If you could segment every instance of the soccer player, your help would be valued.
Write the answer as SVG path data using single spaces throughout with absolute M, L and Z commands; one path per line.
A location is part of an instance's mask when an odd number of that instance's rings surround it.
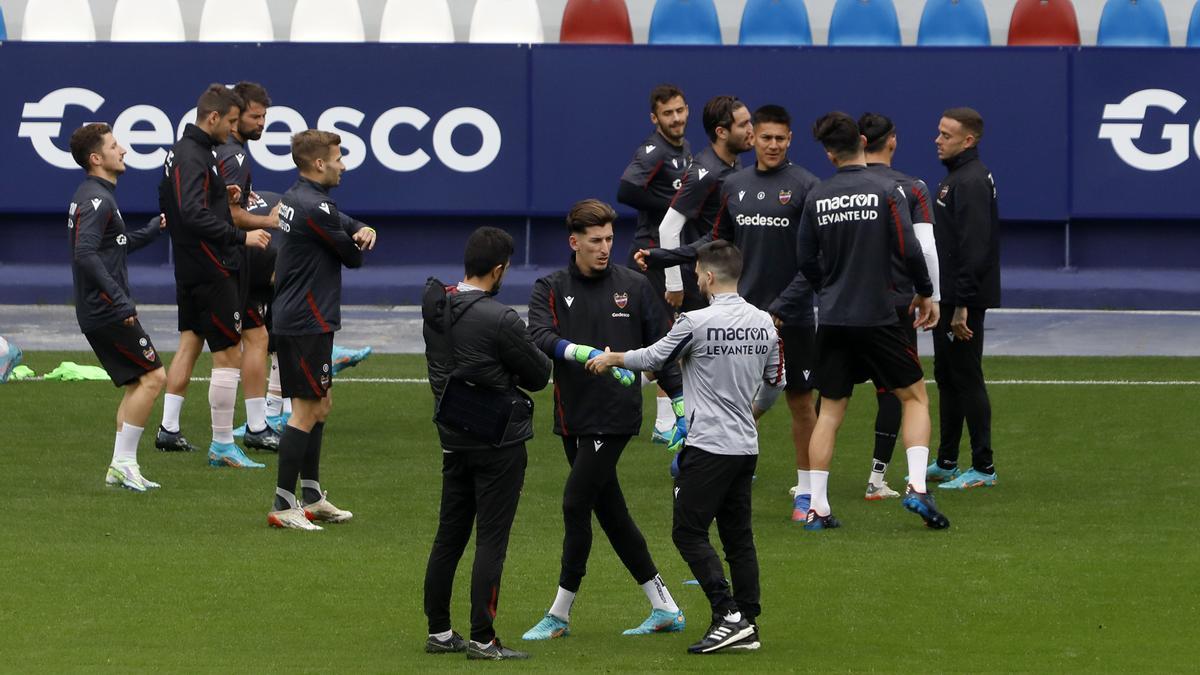
M 841 523 L 832 515 L 827 492 L 829 469 L 837 433 L 845 415 L 854 386 L 866 372 L 882 387 L 894 392 L 902 403 L 902 426 L 911 480 L 902 506 L 922 517 L 927 526 L 940 529 L 950 526 L 925 490 L 924 470 L 928 457 L 930 422 L 922 369 L 915 349 L 911 347 L 895 314 L 890 288 L 893 251 L 901 258 L 916 291 L 908 307 L 915 327 L 927 328 L 937 324 L 937 309 L 931 298 L 933 291 L 920 247 L 915 245 L 905 192 L 892 180 L 867 170 L 862 137 L 855 121 L 844 113 L 834 112 L 817 119 L 812 131 L 838 172 L 810 191 L 801 222 L 799 245 L 801 273 L 818 293 L 820 325 L 817 333 L 820 401 L 818 419 L 811 440 L 809 456 L 812 466 L 812 501 L 804 529 L 820 530 L 838 527 Z
M 711 231 L 721 205 L 720 195 L 722 182 L 728 175 L 741 168 L 739 155 L 752 147 L 753 132 L 750 113 L 745 104 L 733 96 L 717 96 L 706 103 L 703 113 L 703 125 L 711 145 L 696 154 L 659 227 L 661 248 L 673 249 L 684 243 L 692 243 Z M 703 307 L 705 303 L 687 266 L 675 266 L 665 269 L 666 299 L 672 307 L 686 311 Z
M 466 653 L 468 659 L 506 660 L 528 658 L 528 654 L 502 646 L 494 630 L 505 556 L 527 466 L 526 441 L 533 437 L 532 409 L 524 416 L 511 415 L 502 442 L 484 441 L 448 424 L 436 423 L 442 452 L 442 491 L 437 532 L 428 561 L 424 585 L 424 607 L 430 629 L 424 650 L 431 654 Z M 464 253 L 464 279 L 455 286 L 445 286 L 435 278 L 428 281 L 422 305 L 423 328 L 430 385 L 435 400 L 441 401 L 454 373 L 470 373 L 472 385 L 510 394 L 518 387 L 532 391 L 544 389 L 551 375 L 551 361 L 533 342 L 517 312 L 494 299 L 513 254 L 513 237 L 495 227 L 481 227 L 470 235 Z M 469 642 L 452 630 L 450 608 L 454 575 L 474 527 L 476 548 L 470 583 L 471 626 Z
M 682 91 L 674 85 L 664 84 L 656 87 L 650 93 L 650 120 L 656 129 L 634 152 L 631 161 L 622 174 L 617 195 L 619 202 L 637 209 L 637 227 L 629 252 L 629 267 L 641 270 L 633 258 L 639 250 L 659 246 L 659 226 L 680 186 L 691 160 L 690 144 L 684 136 L 688 119 L 689 109 Z M 652 437 L 653 442 L 669 444 L 671 432 L 678 425 L 673 410 L 671 397 L 659 387 L 657 399 L 656 417 Z M 675 312 L 665 301 L 665 279 L 662 269 L 643 270 L 669 317 Z
M 904 190 L 916 239 L 920 246 L 933 288 L 932 302 L 940 302 L 939 269 L 929 191 L 923 180 L 906 175 L 891 166 L 897 147 L 897 133 L 894 123 L 885 116 L 875 113 L 865 113 L 858 121 L 859 129 L 865 140 L 865 154 L 868 170 L 894 181 Z M 901 423 L 901 404 L 895 394 L 877 385 L 876 396 L 878 407 L 875 423 L 873 460 L 865 495 L 866 500 L 873 501 L 900 497 L 899 493 L 891 489 L 885 481 L 886 469 L 892 458 Z M 905 328 L 905 335 L 911 348 L 917 351 L 917 333 L 908 319 L 910 303 L 914 293 L 912 281 L 908 278 L 903 260 L 893 254 L 892 294 L 897 318 Z
M 1000 306 L 999 222 L 995 182 L 990 171 L 980 160 L 978 146 L 984 131 L 982 115 L 970 108 L 953 108 L 942 113 L 936 143 L 939 158 L 949 171 L 939 186 L 935 207 L 937 239 L 945 307 L 940 324 L 934 331 L 935 377 L 939 391 L 940 439 L 936 462 L 927 469 L 930 479 L 943 481 L 938 488 L 957 489 L 994 486 L 997 482 L 991 439 L 991 409 L 982 368 L 985 310 Z M 973 467 L 960 473 L 957 463 L 964 419 L 969 429 Z
M 786 382 L 779 335 L 770 316 L 746 302 L 737 293 L 743 258 L 736 246 L 722 239 L 703 245 L 697 252 L 696 273 L 701 291 L 711 300 L 708 307 L 680 315 L 666 336 L 649 347 L 626 352 L 604 352 L 588 362 L 588 369 L 596 373 L 615 366 L 633 370 L 660 369 L 678 360 L 681 366 L 690 428 L 687 444 L 680 455 L 678 475 L 674 485 L 673 541 L 711 603 L 712 621 L 703 638 L 688 648 L 689 653 L 704 654 L 731 648 L 754 650 L 761 646 L 756 620 L 761 612 L 758 561 L 752 532 L 751 491 L 759 449 L 755 418 L 771 406 Z M 719 557 L 709 541 L 709 527 L 715 518 L 733 583 L 732 592 Z
M 322 529 L 310 521 L 340 523 L 352 519 L 352 513 L 338 508 L 328 501 L 319 481 L 320 456 L 326 420 L 331 410 L 331 359 L 334 333 L 340 329 L 341 267 L 358 268 L 363 264 L 363 252 L 372 249 L 376 241 L 376 230 L 342 213 L 328 191 L 339 185 L 344 168 L 339 135 L 324 131 L 306 130 L 292 138 L 292 157 L 300 173 L 296 183 L 284 194 L 279 208 L 280 228 L 283 233 L 276 262 L 276 295 L 271 318 L 277 345 L 283 396 L 293 399 L 293 413 L 282 433 L 273 510 L 268 515 L 268 523 L 274 527 L 313 530 Z M 297 477 L 302 485 L 302 502 L 298 502 L 295 492 Z
M 566 268 L 536 280 L 529 305 L 529 324 L 532 338 L 542 351 L 554 358 L 555 410 L 554 432 L 561 436 L 570 470 L 565 484 L 562 507 L 564 530 L 562 561 L 556 598 L 545 616 L 522 637 L 527 640 L 543 640 L 567 635 L 571 608 L 585 573 L 591 547 L 593 511 L 616 553 L 652 604 L 649 618 L 623 634 L 632 635 L 681 631 L 685 626 L 684 617 L 658 573 L 643 536 L 629 513 L 619 482 L 617 464 L 631 437 L 638 435 L 642 420 L 641 387 L 633 386 L 634 374 L 627 374 L 628 383 L 590 377 L 582 366 L 598 347 L 624 351 L 650 345 L 667 333 L 669 323 L 660 298 L 643 275 L 624 266 L 611 264 L 615 211 L 604 202 L 589 198 L 574 204 L 566 218 L 572 256 Z M 676 400 L 683 396 L 678 366 L 669 362 L 658 369 L 657 380 Z
M 208 395 L 214 436 L 208 454 L 210 465 L 260 469 L 266 465 L 250 460 L 233 441 L 232 426 L 241 361 L 240 338 L 243 308 L 238 287 L 243 245 L 264 249 L 272 238 L 266 230 L 242 231 L 233 226 L 226 187 L 219 173 L 214 154 L 215 148 L 226 141 L 245 104 L 239 95 L 221 84 L 212 84 L 198 99 L 196 123 L 188 123 L 181 137 L 168 153 L 159 190 L 159 203 L 171 233 L 174 258 L 180 336 L 179 347 L 169 368 L 162 423 L 155 444 L 161 450 L 194 450 L 180 432 L 179 415 L 194 365 L 206 341 L 214 359 Z
M 243 391 L 247 420 L 243 442 L 247 447 L 269 450 L 278 450 L 279 433 L 267 423 L 267 376 L 266 365 L 269 351 L 268 314 L 274 291 L 273 286 L 276 246 L 270 244 L 266 249 L 247 248 L 242 263 L 240 278 L 243 293 L 242 366 Z M 233 225 L 242 230 L 276 230 L 278 226 L 278 203 L 271 206 L 270 211 L 264 214 L 251 213 L 250 208 L 260 197 L 253 191 L 252 165 L 247 142 L 260 139 L 265 127 L 266 112 L 271 103 L 267 90 L 257 83 L 244 81 L 234 86 L 233 91 L 242 98 L 245 105 L 226 142 L 216 148 L 217 166 L 227 187 L 234 188 L 234 199 L 230 206 Z M 271 373 L 278 373 L 274 366 Z
M 792 135 L 791 119 L 786 109 L 777 105 L 764 105 L 752 115 L 756 160 L 755 165 L 728 175 L 721 189 L 721 207 L 711 232 L 699 242 L 722 238 L 736 243 L 743 254 L 744 266 L 739 283 L 739 294 L 755 307 L 770 312 L 780 330 L 786 354 L 786 398 L 791 416 L 798 484 L 791 489 L 792 521 L 804 522 L 811 497 L 808 448 L 816 414 L 811 391 L 815 385 L 815 330 L 812 289 L 799 283 L 788 296 L 783 293 L 798 273 L 797 236 L 801 214 L 809 191 L 819 181 L 811 172 L 787 160 Z M 652 267 L 695 262 L 695 245 L 686 245 L 674 250 L 647 250 L 635 255 Z
M 79 128 L 71 136 L 69 145 L 72 157 L 88 175 L 74 193 L 68 216 L 76 317 L 81 330 L 115 385 L 126 389 L 116 415 L 116 437 L 112 459 L 105 478 L 106 484 L 143 492 L 161 485 L 142 476 L 137 459 L 137 447 L 153 405 L 166 380 L 162 364 L 152 342 L 140 324 L 128 284 L 126 254 L 150 243 L 160 234 L 161 220 L 155 218 L 144 229 L 127 231 L 114 194 L 118 179 L 125 172 L 124 151 L 106 124 L 93 123 Z

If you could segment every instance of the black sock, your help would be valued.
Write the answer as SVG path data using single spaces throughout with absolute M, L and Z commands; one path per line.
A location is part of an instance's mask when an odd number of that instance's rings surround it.
M 277 489 L 285 491 L 294 496 L 297 482 L 309 443 L 310 433 L 302 431 L 292 426 L 286 426 L 283 433 L 279 444 L 278 453 L 279 463 L 277 477 Z M 283 496 L 276 494 L 274 502 L 274 510 L 283 510 L 293 507 Z
M 938 467 L 942 469 L 949 470 L 953 469 L 957 467 L 957 461 L 945 460 L 938 458 L 937 463 Z
M 300 472 L 300 477 L 305 480 L 319 482 L 319 472 L 320 454 L 325 422 L 315 424 L 308 435 L 307 446 L 303 459 L 303 463 Z M 303 498 L 305 503 L 310 504 L 320 501 L 323 497 L 318 490 L 305 487 L 303 491 Z
M 901 405 L 899 399 L 890 392 L 877 393 L 878 409 L 875 424 L 875 434 L 874 459 L 885 466 L 891 462 L 894 453 L 895 443 L 901 424 Z

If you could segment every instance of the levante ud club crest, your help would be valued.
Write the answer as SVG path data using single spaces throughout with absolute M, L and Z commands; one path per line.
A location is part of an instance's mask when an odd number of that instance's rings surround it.
M 779 195 L 779 201 L 781 205 L 786 205 L 790 202 L 792 195 L 792 190 L 780 190 Z
M 627 305 L 628 301 L 628 293 L 614 293 L 613 296 L 614 302 L 619 309 L 625 309 Z

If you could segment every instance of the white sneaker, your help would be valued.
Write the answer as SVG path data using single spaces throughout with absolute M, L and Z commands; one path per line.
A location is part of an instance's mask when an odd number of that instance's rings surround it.
M 113 464 L 108 468 L 105 479 L 106 485 L 125 488 L 136 492 L 145 493 L 148 489 L 162 487 L 158 484 L 148 481 L 142 477 L 137 464 Z
M 324 529 L 308 521 L 309 520 L 302 509 L 298 508 L 293 508 L 284 510 L 268 512 L 268 524 L 273 527 L 284 529 L 295 529 L 311 531 L 318 531 Z
M 868 501 L 875 501 L 893 498 L 898 498 L 902 495 L 891 489 L 885 482 L 879 486 L 868 483 L 864 499 Z
M 332 523 L 340 523 L 348 521 L 353 517 L 352 512 L 340 509 L 327 500 L 327 492 L 324 492 L 321 500 L 312 504 L 303 504 L 302 509 L 304 514 L 309 520 Z

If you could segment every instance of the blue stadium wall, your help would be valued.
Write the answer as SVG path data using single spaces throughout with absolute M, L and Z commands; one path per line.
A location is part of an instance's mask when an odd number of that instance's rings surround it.
M 795 118 L 791 159 L 824 176 L 832 170 L 809 133 L 811 121 L 828 110 L 884 112 L 893 118 L 901 134 L 896 166 L 935 185 L 944 174 L 932 145 L 938 118 L 944 108 L 967 104 L 981 111 L 987 125 L 981 153 L 995 176 L 1004 224 L 1005 303 L 1011 306 L 1200 308 L 1200 232 L 1195 221 L 1200 212 L 1200 86 L 1200 50 L 1078 49 L 786 48 L 538 45 L 178 45 L 5 43 L 0 48 L 0 124 L 4 162 L 0 193 L 0 302 L 67 302 L 71 298 L 64 216 L 81 171 L 72 168 L 65 144 L 70 130 L 87 121 L 107 121 L 130 152 L 117 194 L 128 223 L 155 212 L 157 185 L 165 152 L 183 122 L 192 119 L 195 98 L 208 82 L 262 81 L 274 98 L 264 139 L 250 147 L 257 189 L 281 192 L 295 179 L 286 147 L 290 134 L 313 125 L 341 133 L 350 168 L 334 195 L 344 210 L 381 226 L 381 242 L 364 273 L 347 275 L 348 302 L 412 303 L 426 274 L 454 275 L 465 234 L 482 223 L 503 226 L 518 238 L 517 265 L 527 267 L 507 293 L 520 302 L 528 280 L 565 260 L 561 216 L 573 201 L 594 196 L 614 202 L 619 174 L 649 131 L 647 92 L 664 80 L 683 87 L 693 108 L 688 137 L 695 149 L 705 144 L 700 119 L 703 102 L 714 94 L 735 93 L 753 107 L 767 103 L 784 104 Z M 131 256 L 136 297 L 143 302 L 172 302 L 167 245 L 162 243 Z M 626 248 L 632 221 L 623 209 L 617 248 Z

